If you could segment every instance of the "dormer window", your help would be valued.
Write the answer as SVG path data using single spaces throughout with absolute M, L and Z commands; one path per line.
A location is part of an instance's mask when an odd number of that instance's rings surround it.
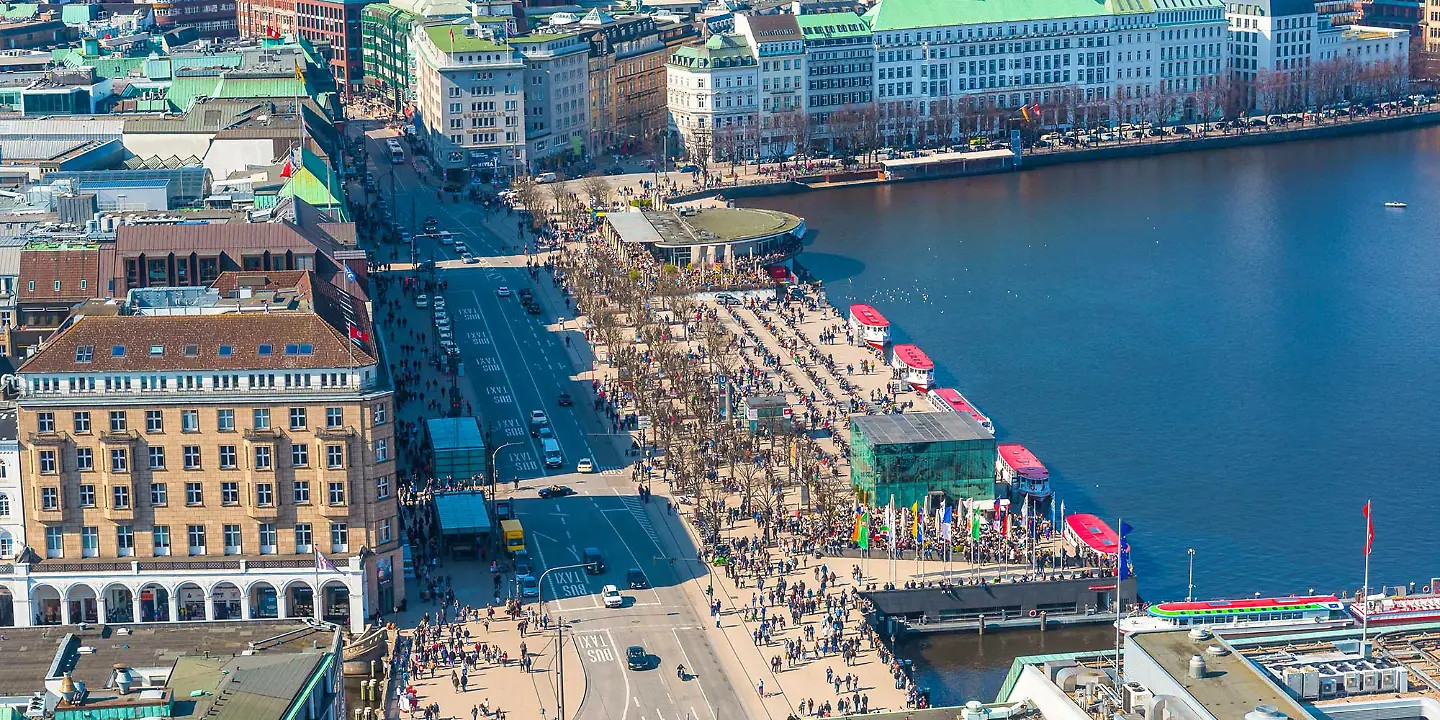
M 93 361 L 94 345 L 82 345 L 76 347 L 75 356 L 75 362 L 80 363 L 90 363 Z
M 160 357 L 164 355 L 164 345 L 151 345 L 149 348 L 149 352 L 150 356 L 155 357 Z

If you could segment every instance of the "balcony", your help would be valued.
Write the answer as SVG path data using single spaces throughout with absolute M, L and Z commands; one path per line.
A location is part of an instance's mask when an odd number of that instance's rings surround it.
M 104 506 L 104 516 L 109 520 L 115 521 L 130 522 L 135 520 L 135 498 L 133 486 L 129 483 L 112 483 L 107 488 L 109 495 L 105 499 L 110 500 Z M 123 508 L 112 507 L 115 495 L 115 489 L 120 487 L 126 488 L 126 494 L 130 499 L 128 506 Z
M 33 446 L 42 447 L 60 447 L 65 445 L 70 442 L 71 438 L 69 432 L 60 431 L 50 431 L 52 432 L 34 433 L 27 433 L 27 441 Z
M 278 519 L 279 513 L 279 505 L 273 504 L 266 506 L 258 506 L 253 504 L 247 507 L 247 515 L 253 519 L 267 521 Z
M 266 429 L 258 429 L 250 428 L 243 431 L 243 437 L 248 441 L 254 443 L 274 443 L 285 436 L 280 430 L 272 428 Z
M 320 516 L 328 518 L 339 518 L 341 519 L 349 517 L 351 508 L 348 504 L 336 505 L 326 503 L 318 505 Z
M 131 430 L 123 431 L 108 431 L 100 433 L 99 437 L 102 444 L 115 445 L 127 445 L 136 443 L 139 439 L 139 431 Z
M 314 434 L 318 438 L 322 440 L 341 441 L 348 440 L 358 434 L 356 429 L 352 426 L 344 426 L 342 427 L 329 427 L 317 428 Z

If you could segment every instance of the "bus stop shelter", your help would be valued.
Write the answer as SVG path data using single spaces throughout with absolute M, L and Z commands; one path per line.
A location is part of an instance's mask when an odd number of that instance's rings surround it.
M 435 500 L 443 547 L 454 557 L 478 557 L 481 549 L 493 541 L 493 526 L 485 494 L 478 490 L 440 492 L 435 496 Z

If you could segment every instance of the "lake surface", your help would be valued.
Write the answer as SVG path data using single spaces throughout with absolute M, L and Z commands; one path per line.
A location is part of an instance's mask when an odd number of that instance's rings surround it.
M 1440 128 L 1372 136 L 1065 166 L 1024 173 L 811 193 L 748 202 L 803 215 L 817 232 L 800 261 L 825 283 L 832 303 L 870 302 L 890 319 L 897 340 L 917 342 L 936 362 L 941 386 L 956 386 L 995 420 L 1000 440 L 1023 442 L 1046 464 L 1067 512 L 1090 512 L 1132 523 L 1135 567 L 1146 600 L 1175 599 L 1186 595 L 1187 548 L 1194 547 L 1196 597 L 1355 591 L 1363 582 L 1364 502 L 1373 498 L 1377 524 L 1370 584 L 1426 583 L 1440 572 L 1440 537 L 1431 526 L 1440 498 L 1440 229 Z M 1403 211 L 1383 208 L 1392 199 L 1410 203 Z

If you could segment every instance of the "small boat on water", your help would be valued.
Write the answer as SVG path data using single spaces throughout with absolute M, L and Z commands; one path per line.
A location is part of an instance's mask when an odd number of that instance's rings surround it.
M 952 388 L 937 388 L 927 392 L 927 398 L 932 406 L 938 411 L 960 413 L 969 415 L 984 428 L 994 434 L 994 425 L 990 418 L 982 413 L 970 403 L 956 390 Z
M 900 372 L 900 379 L 911 387 L 914 391 L 924 393 L 934 386 L 934 363 L 918 346 L 911 344 L 894 345 L 892 350 L 891 367 Z
M 1038 501 L 1049 498 L 1052 492 L 1048 482 L 1048 470 L 1031 452 L 1021 444 L 1003 443 L 997 446 L 997 459 L 996 463 L 997 477 L 1020 493 Z
M 1148 606 L 1143 613 L 1121 619 L 1118 628 L 1124 634 L 1192 628 L 1202 628 L 1216 634 L 1230 637 L 1323 629 L 1337 629 L 1352 626 L 1355 622 L 1346 611 L 1346 605 L 1334 595 L 1231 600 L 1164 602 Z
M 871 306 L 866 304 L 855 304 L 850 307 L 850 315 L 849 322 L 857 342 L 863 343 L 878 350 L 882 350 L 890 343 L 890 325 L 887 319 Z
M 1393 201 L 1385 202 L 1384 206 L 1388 208 L 1406 208 L 1407 204 L 1403 202 Z
M 1413 595 L 1398 595 L 1372 594 L 1363 602 L 1357 600 L 1349 605 L 1349 610 L 1357 622 L 1366 621 L 1368 625 L 1423 623 L 1440 621 L 1440 594 L 1428 593 Z M 1433 590 L 1433 587 L 1427 586 L 1426 590 Z

